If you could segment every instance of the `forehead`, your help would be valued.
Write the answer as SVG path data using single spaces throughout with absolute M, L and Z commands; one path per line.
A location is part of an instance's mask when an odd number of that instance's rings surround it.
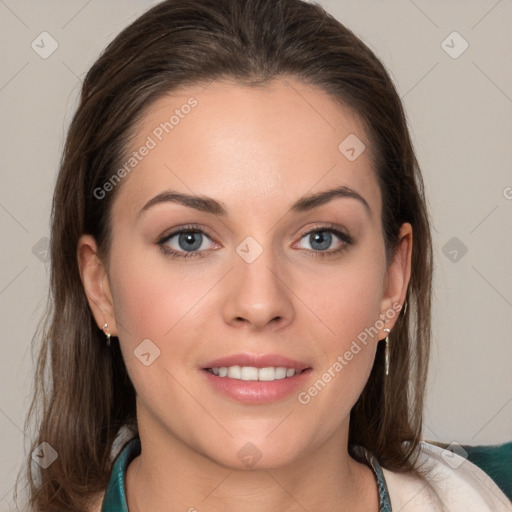
M 256 209 L 265 207 L 268 212 L 274 204 L 292 203 L 297 197 L 342 185 L 353 188 L 380 209 L 380 194 L 373 170 L 370 142 L 359 117 L 349 108 L 338 103 L 321 90 L 289 78 L 279 79 L 264 87 L 253 88 L 226 81 L 219 81 L 177 90 L 158 99 L 148 108 L 136 126 L 124 164 L 130 157 L 134 166 L 129 166 L 113 210 L 128 207 L 138 211 L 147 200 L 167 189 L 177 190 L 185 193 L 202 194 L 217 198 L 232 208 L 258 213 Z

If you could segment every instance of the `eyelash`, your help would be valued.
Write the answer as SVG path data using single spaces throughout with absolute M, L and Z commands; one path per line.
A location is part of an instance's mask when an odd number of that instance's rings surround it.
M 177 235 L 184 233 L 200 233 L 211 239 L 203 230 L 196 226 L 192 225 L 187 225 L 161 238 L 157 243 L 166 256 L 173 258 L 207 257 L 206 251 L 199 251 L 195 252 L 185 251 L 178 251 L 171 249 L 165 245 L 170 239 Z M 329 251 L 317 251 L 306 249 L 302 250 L 315 253 L 311 257 L 327 257 L 334 256 L 341 253 L 347 249 L 347 246 L 354 244 L 353 238 L 345 232 L 340 231 L 334 224 L 317 227 L 301 235 L 300 239 L 312 234 L 326 232 L 332 233 L 338 237 L 343 243 L 340 248 Z

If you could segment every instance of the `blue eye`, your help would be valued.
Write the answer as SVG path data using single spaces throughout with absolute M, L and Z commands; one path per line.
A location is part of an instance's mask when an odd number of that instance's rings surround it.
M 341 231 L 334 226 L 329 226 L 317 228 L 306 233 L 301 239 L 306 239 L 310 245 L 311 249 L 314 253 L 313 256 L 329 256 L 338 254 L 347 249 L 347 246 L 353 244 L 353 240 L 351 236 Z M 341 246 L 333 250 L 328 250 L 333 242 L 333 235 L 341 241 Z
M 166 236 L 157 242 L 164 253 L 174 258 L 179 257 L 187 258 L 188 257 L 204 257 L 204 247 L 201 249 L 203 245 L 204 237 L 211 239 L 202 230 L 192 227 L 183 227 L 181 229 Z M 178 249 L 176 249 L 169 247 L 169 242 L 176 237 L 177 239 Z M 197 252 L 200 248 L 201 252 Z
M 196 226 L 184 226 L 178 230 L 169 234 L 162 238 L 157 242 L 164 254 L 174 258 L 205 257 L 208 252 L 203 246 L 205 238 L 211 241 L 211 238 L 202 230 Z M 304 249 L 313 256 L 330 256 L 338 254 L 347 249 L 354 241 L 350 235 L 338 229 L 333 225 L 319 227 L 304 234 L 301 238 L 301 240 L 307 237 L 311 248 Z M 340 241 L 341 246 L 333 250 L 327 250 L 333 242 L 333 235 Z M 172 247 L 169 242 L 175 237 L 178 247 Z

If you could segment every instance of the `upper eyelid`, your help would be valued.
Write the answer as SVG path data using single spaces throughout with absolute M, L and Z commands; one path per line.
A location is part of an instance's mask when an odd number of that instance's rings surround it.
M 184 226 L 175 229 L 177 230 L 171 230 L 171 232 L 165 235 L 159 237 L 158 242 L 166 241 L 175 236 L 179 234 L 191 232 L 199 232 L 205 235 L 209 238 L 212 239 L 208 232 L 203 228 L 190 226 Z

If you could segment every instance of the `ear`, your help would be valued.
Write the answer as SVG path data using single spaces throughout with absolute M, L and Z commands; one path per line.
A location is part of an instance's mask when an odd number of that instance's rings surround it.
M 117 336 L 117 329 L 114 312 L 114 307 L 107 270 L 99 256 L 96 242 L 93 236 L 89 235 L 82 235 L 79 240 L 77 250 L 77 257 L 81 280 L 88 300 L 89 305 L 99 328 L 102 329 L 106 321 L 108 325 L 111 336 Z
M 411 273 L 412 249 L 413 240 L 411 223 L 404 223 L 401 227 L 398 236 L 398 244 L 396 248 L 391 261 L 386 272 L 386 276 L 384 292 L 381 304 L 381 314 L 387 318 L 386 327 L 392 329 L 398 317 L 398 314 L 389 315 L 389 311 L 393 311 L 397 314 L 399 310 L 397 306 L 399 305 L 403 308 Z M 387 334 L 388 333 L 384 333 L 384 338 Z

